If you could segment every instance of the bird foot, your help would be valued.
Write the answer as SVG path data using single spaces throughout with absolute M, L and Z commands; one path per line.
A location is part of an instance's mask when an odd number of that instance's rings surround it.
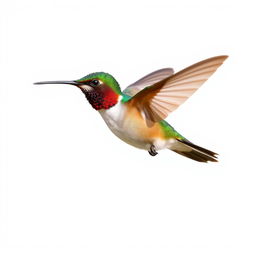
M 150 150 L 148 151 L 151 156 L 155 156 L 159 153 L 157 153 L 154 145 L 151 145 Z

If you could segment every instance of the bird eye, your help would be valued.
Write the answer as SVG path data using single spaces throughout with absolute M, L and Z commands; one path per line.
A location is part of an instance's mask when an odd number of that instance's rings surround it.
M 95 79 L 96 80 L 92 80 L 91 83 L 91 84 L 95 86 L 99 84 L 99 81 Z

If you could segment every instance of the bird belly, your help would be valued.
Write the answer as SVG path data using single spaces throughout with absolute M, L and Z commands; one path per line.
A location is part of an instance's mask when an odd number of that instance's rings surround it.
M 130 108 L 124 107 L 122 103 L 119 103 L 111 109 L 99 111 L 102 117 L 112 132 L 118 137 L 125 142 L 135 147 L 142 149 L 148 150 L 152 144 L 156 146 L 156 151 L 167 147 L 171 142 L 165 138 L 162 130 L 160 125 L 156 122 L 152 127 L 148 127 L 144 119 L 139 111 L 135 108 Z

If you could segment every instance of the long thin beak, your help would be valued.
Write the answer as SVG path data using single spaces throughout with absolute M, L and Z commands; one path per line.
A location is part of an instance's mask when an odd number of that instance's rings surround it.
M 81 84 L 75 81 L 44 81 L 40 82 L 36 82 L 34 83 L 35 85 L 48 84 L 68 84 L 77 86 L 81 85 Z

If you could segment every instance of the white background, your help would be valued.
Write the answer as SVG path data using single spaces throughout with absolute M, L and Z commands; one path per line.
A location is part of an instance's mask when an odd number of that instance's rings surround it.
M 255 49 L 256 45 L 255 30 L 256 19 L 253 1 L 155 1 L 66 1 L 48 0 L 1 1 L 0 109 L 1 113 L 0 232 L 0 256 L 14 255 L 163 255 L 256 255 L 256 209 L 255 122 Z M 122 142 L 110 132 L 97 112 L 92 109 L 80 91 L 72 86 L 58 85 L 34 86 L 34 81 L 76 79 L 94 71 L 104 71 L 113 74 L 123 88 L 151 71 L 165 67 L 172 67 L 177 71 L 200 60 L 220 54 L 229 54 L 229 58 L 193 97 L 168 117 L 168 121 L 182 134 L 195 143 L 220 153 L 220 162 L 207 164 L 198 163 L 167 150 L 153 158 L 145 151 L 138 150 Z

